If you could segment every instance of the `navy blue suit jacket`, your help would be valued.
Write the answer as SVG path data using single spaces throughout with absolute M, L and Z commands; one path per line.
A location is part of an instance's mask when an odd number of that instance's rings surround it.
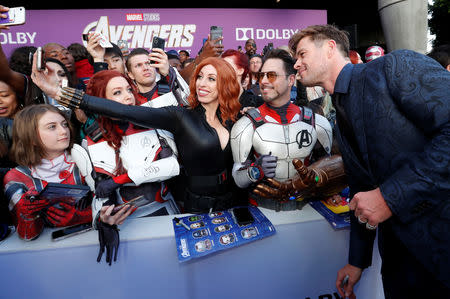
M 338 76 L 333 93 L 339 93 L 346 113 L 353 129 L 362 161 L 357 156 L 350 147 L 345 132 L 338 132 L 337 137 L 352 193 L 379 188 L 393 214 L 391 218 L 380 225 L 379 233 L 382 239 L 383 228 L 389 227 L 393 233 L 424 266 L 440 280 L 450 287 L 450 100 L 450 73 L 432 59 L 424 55 L 409 50 L 398 50 L 366 64 L 355 65 L 347 64 Z M 366 229 L 352 217 L 349 263 L 362 268 L 368 267 L 371 263 L 372 250 L 375 233 Z M 381 253 L 383 244 L 379 244 Z

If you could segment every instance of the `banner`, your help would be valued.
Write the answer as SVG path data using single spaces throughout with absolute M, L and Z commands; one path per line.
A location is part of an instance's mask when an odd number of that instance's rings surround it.
M 76 10 L 26 10 L 26 23 L 0 32 L 0 42 L 8 58 L 15 48 L 25 46 L 42 46 L 50 42 L 56 42 L 66 47 L 73 43 L 85 43 L 82 39 L 82 35 L 92 31 L 100 31 L 114 43 L 120 40 L 125 40 L 128 44 L 130 50 L 138 47 L 151 48 L 151 43 L 154 36 L 158 36 L 166 40 L 165 50 L 188 50 L 193 58 L 198 54 L 204 39 L 208 37 L 210 27 L 214 25 L 223 27 L 223 42 L 225 50 L 230 49 L 237 49 L 240 45 L 243 49 L 247 39 L 253 38 L 257 46 L 257 53 L 261 53 L 264 47 L 270 42 L 276 47 L 288 44 L 290 37 L 298 31 L 310 25 L 327 23 L 327 10 L 237 9 L 149 9 L 98 9 Z

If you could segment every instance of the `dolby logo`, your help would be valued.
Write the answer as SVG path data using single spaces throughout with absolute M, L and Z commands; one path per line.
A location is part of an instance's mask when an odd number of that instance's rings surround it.
M 236 41 L 245 41 L 249 39 L 260 40 L 265 40 L 263 39 L 272 40 L 287 40 L 299 30 L 297 29 L 268 29 L 256 28 L 258 29 L 252 28 L 235 28 Z
M 236 40 L 239 41 L 245 41 L 251 38 L 252 39 L 254 39 L 254 29 L 252 28 L 236 28 Z

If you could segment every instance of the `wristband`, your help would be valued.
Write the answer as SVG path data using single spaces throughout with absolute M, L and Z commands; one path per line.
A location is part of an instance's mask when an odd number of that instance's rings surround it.
M 63 105 L 70 108 L 80 108 L 81 103 L 83 99 L 83 97 L 85 93 L 83 91 L 76 89 L 68 87 L 65 87 L 61 88 L 61 94 L 59 102 Z
M 256 182 L 261 181 L 264 177 L 264 173 L 261 167 L 252 163 L 247 169 L 247 173 L 250 180 L 255 183 Z

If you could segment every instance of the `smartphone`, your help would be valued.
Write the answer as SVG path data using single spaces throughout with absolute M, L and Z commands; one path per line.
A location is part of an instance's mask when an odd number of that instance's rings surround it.
M 111 48 L 113 47 L 109 40 L 107 39 L 105 35 L 104 35 L 100 32 L 94 32 L 92 31 L 86 34 L 82 34 L 82 39 L 87 42 L 93 34 L 98 34 L 100 37 L 99 43 L 101 47 L 106 48 Z
M 14 8 L 10 8 L 8 12 L 6 12 L 2 13 L 8 16 L 5 18 L 0 18 L 0 25 L 14 26 L 15 25 L 21 25 L 25 23 L 25 8 L 23 7 L 12 7 Z
M 63 240 L 63 239 L 83 233 L 89 231 L 93 229 L 91 223 L 84 223 L 86 224 L 81 224 L 68 227 L 67 227 L 63 229 L 52 232 L 52 240 L 55 241 Z
M 210 29 L 210 40 L 212 41 L 217 39 L 221 37 L 222 37 L 223 33 L 223 28 L 218 26 L 211 26 Z M 221 44 L 222 44 L 222 40 L 221 40 L 216 43 Z
M 238 208 L 234 208 L 233 210 L 233 214 L 239 226 L 245 226 L 250 224 L 254 222 L 254 220 L 253 216 L 247 207 L 240 207 Z
M 154 48 L 158 48 L 164 50 L 165 42 L 165 40 L 156 36 L 153 37 L 152 45 L 152 49 Z
M 162 50 L 164 50 L 165 42 L 165 40 L 156 36 L 154 36 L 152 42 L 152 49 L 158 48 Z M 150 63 L 153 64 L 156 62 L 152 60 L 151 59 Z
M 117 42 L 117 46 L 121 49 L 122 53 L 127 53 L 129 50 L 128 46 L 128 42 L 125 40 L 118 40 Z
M 36 66 L 38 70 L 43 70 L 45 69 L 45 65 L 44 54 L 42 48 L 43 47 L 38 47 L 36 51 L 36 57 L 37 61 L 36 62 Z
M 126 205 L 130 205 L 133 207 L 139 207 L 149 203 L 149 201 L 144 197 L 146 196 L 142 195 L 132 199 L 127 202 L 122 204 L 115 207 L 114 208 L 111 214 L 113 215 L 116 213 Z

